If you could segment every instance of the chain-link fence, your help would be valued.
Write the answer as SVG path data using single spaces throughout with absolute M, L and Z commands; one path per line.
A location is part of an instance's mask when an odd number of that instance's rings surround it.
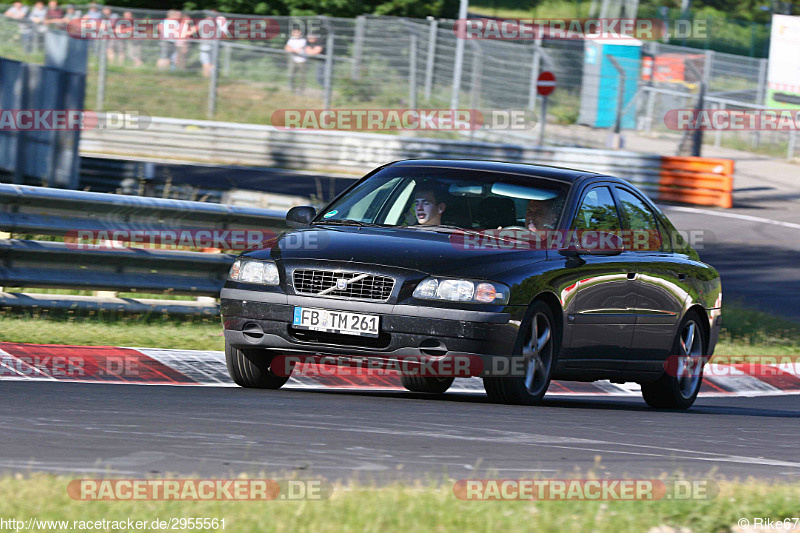
M 321 17 L 273 17 L 280 27 L 277 36 L 269 40 L 94 41 L 90 49 L 86 107 L 95 110 L 136 110 L 155 116 L 269 124 L 275 110 L 339 108 L 449 108 L 454 100 L 460 108 L 518 110 L 539 109 L 535 81 L 540 71 L 551 70 L 557 78 L 557 89 L 549 99 L 547 122 L 565 125 L 577 122 L 587 87 L 599 87 L 617 83 L 616 73 L 585 71 L 585 41 L 578 40 L 511 41 L 465 40 L 458 95 L 453 97 L 457 42 L 452 20 L 428 20 L 365 16 L 352 19 Z M 635 128 L 653 133 L 666 133 L 662 119 L 666 110 L 691 107 L 702 81 L 706 83 L 706 96 L 745 106 L 763 104 L 766 84 L 766 60 L 650 42 L 642 47 L 643 57 L 655 57 L 650 80 L 637 75 L 635 95 L 626 97 L 624 111 L 636 114 Z M 41 46 L 29 36 L 57 30 L 0 18 L 0 55 L 34 61 L 42 59 Z M 304 34 L 316 33 L 323 51 L 296 64 L 283 48 L 293 28 L 300 28 Z M 789 142 L 787 134 L 731 135 L 715 135 L 716 143 L 741 148 L 744 137 L 751 147 Z M 554 130 L 545 139 L 546 143 L 597 146 L 597 135 L 559 134 Z M 129 11 L 137 18 L 163 18 L 167 13 L 154 10 L 114 10 L 117 16 Z M 613 94 L 597 103 L 616 113 L 617 99 Z M 186 17 L 203 18 L 207 12 L 184 12 Z M 660 69 L 674 70 L 668 77 L 660 76 Z M 507 139 L 501 132 L 495 139 Z M 242 15 L 221 14 L 231 18 Z

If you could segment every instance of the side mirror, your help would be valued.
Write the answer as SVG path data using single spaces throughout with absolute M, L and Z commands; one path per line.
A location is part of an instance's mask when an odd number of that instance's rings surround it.
M 609 256 L 613 256 L 621 254 L 624 250 L 624 244 L 622 239 L 618 234 L 603 231 L 587 230 L 575 231 L 575 236 L 580 238 L 571 239 L 571 241 L 579 240 L 579 243 L 571 242 L 565 247 L 558 250 L 559 254 L 566 257 L 574 257 L 582 255 Z
M 311 206 L 295 206 L 288 211 L 285 218 L 286 222 L 289 227 L 296 228 L 308 226 L 315 216 L 316 212 L 315 208 Z

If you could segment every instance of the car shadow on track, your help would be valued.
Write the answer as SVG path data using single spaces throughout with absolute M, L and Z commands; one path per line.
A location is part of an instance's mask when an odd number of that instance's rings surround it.
M 737 400 L 743 402 L 750 400 L 744 397 L 700 398 L 696 404 L 688 410 L 668 409 L 656 409 L 648 406 L 639 398 L 634 397 L 626 398 L 601 396 L 545 397 L 540 406 L 520 406 L 500 404 L 492 404 L 485 395 L 464 393 L 427 394 L 402 391 L 379 391 L 344 389 L 321 389 L 299 389 L 289 390 L 285 392 L 312 394 L 320 394 L 341 396 L 379 398 L 405 400 L 423 400 L 433 402 L 451 402 L 471 404 L 486 404 L 507 409 L 526 409 L 549 408 L 605 410 L 636 412 L 685 414 L 686 415 L 725 415 L 782 418 L 800 418 L 800 396 L 791 396 L 797 405 L 797 410 L 792 410 L 724 405 L 715 405 L 706 403 L 710 400 Z

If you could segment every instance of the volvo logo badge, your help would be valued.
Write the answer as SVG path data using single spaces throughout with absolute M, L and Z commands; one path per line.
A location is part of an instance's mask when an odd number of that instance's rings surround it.
M 342 290 L 346 289 L 348 284 L 348 280 L 344 279 L 337 279 L 336 282 L 336 287 L 338 290 Z

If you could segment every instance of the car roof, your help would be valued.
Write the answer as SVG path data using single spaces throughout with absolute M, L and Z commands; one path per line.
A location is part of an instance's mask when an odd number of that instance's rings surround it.
M 480 160 L 450 159 L 408 159 L 394 162 L 387 166 L 401 167 L 406 166 L 419 166 L 449 168 L 458 168 L 476 170 L 512 173 L 534 177 L 541 177 L 553 179 L 569 183 L 574 183 L 580 178 L 589 176 L 599 178 L 623 181 L 613 177 L 589 171 L 552 166 L 524 163 Z

